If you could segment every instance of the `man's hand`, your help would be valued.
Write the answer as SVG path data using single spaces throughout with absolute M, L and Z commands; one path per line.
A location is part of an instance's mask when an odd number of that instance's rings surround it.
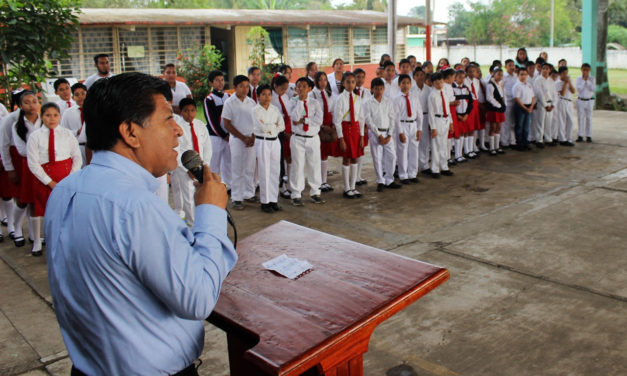
M 384 136 L 380 134 L 378 137 L 378 140 L 381 145 L 385 145 L 386 144 L 386 140 Z
M 416 133 L 416 140 L 419 141 L 420 141 L 421 137 L 422 131 L 418 130 Z
M 404 133 L 400 133 L 399 135 L 399 139 L 401 143 L 406 143 L 407 139 L 406 140 L 406 135 Z
M 431 138 L 433 138 L 437 137 L 438 134 L 436 129 L 432 129 L 431 132 Z
M 219 175 L 210 171 L 209 165 L 203 165 L 203 183 L 201 184 L 195 181 L 196 191 L 194 197 L 196 205 L 207 204 L 214 205 L 219 207 L 225 209 L 228 202 L 228 197 L 226 187 L 226 185 L 222 183 Z

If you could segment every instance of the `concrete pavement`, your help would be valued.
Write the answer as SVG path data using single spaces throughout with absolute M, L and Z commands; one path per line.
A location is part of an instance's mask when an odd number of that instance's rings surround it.
M 401 191 L 377 193 L 369 153 L 366 159 L 365 176 L 369 181 L 360 200 L 341 199 L 341 178 L 338 174 L 328 180 L 337 190 L 325 195 L 326 205 L 309 204 L 305 193 L 305 208 L 294 208 L 281 199 L 284 211 L 273 215 L 263 214 L 257 206 L 248 205 L 243 212 L 233 212 L 241 238 L 283 219 L 448 268 L 452 274 L 449 281 L 380 326 L 374 333 L 365 360 L 365 375 L 627 375 L 627 139 L 626 113 L 598 111 L 594 113 L 594 143 L 578 144 L 574 148 L 558 147 L 524 153 L 510 151 L 501 157 L 486 156 L 454 168 L 455 177 L 436 180 L 421 176 L 421 184 L 404 187 Z M 70 366 L 50 302 L 44 258 L 30 258 L 28 247 L 16 248 L 6 241 L 0 245 L 0 282 L 3 286 L 0 301 L 0 375 L 68 375 Z M 225 334 L 207 324 L 201 375 L 229 375 Z M 332 161 L 331 168 L 339 171 L 339 161 Z

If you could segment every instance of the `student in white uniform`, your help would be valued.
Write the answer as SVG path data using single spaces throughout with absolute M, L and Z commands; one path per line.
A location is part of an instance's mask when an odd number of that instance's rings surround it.
M 98 54 L 94 56 L 94 65 L 98 71 L 89 77 L 82 83 L 89 89 L 91 85 L 98 80 L 102 78 L 108 78 L 114 75 L 110 72 L 110 67 L 109 58 L 107 54 Z
M 447 160 L 450 154 L 448 147 L 448 135 L 452 126 L 449 101 L 442 89 L 444 84 L 441 73 L 434 73 L 431 77 L 433 88 L 428 99 L 428 104 L 429 122 L 431 130 L 431 169 L 433 178 L 440 178 L 440 175 L 452 176 L 453 172 L 449 170 Z
M 230 134 L 229 143 L 231 155 L 231 198 L 234 210 L 244 210 L 243 201 L 254 203 L 258 202 L 255 192 L 254 176 L 256 164 L 256 156 L 254 147 L 255 139 L 253 132 L 253 109 L 257 104 L 247 96 L 249 88 L 249 82 L 247 76 L 239 75 L 234 78 L 233 83 L 235 94 L 228 98 L 224 104 L 222 115 L 225 127 Z
M 416 85 L 416 83 L 413 78 L 411 64 L 408 59 L 401 59 L 399 62 L 399 75 L 395 77 L 392 81 L 392 85 L 394 86 L 396 91 L 400 91 L 399 80 L 400 74 L 404 74 L 409 76 L 411 80 L 411 85 L 412 91 L 413 91 Z
M 341 93 L 343 75 L 345 72 L 343 59 L 337 58 L 332 62 L 333 71 L 331 74 L 327 74 L 327 80 L 332 92 L 332 95 L 337 97 Z
M 568 75 L 568 67 L 560 67 L 559 70 L 560 78 L 556 83 L 556 88 L 559 97 L 557 103 L 556 113 L 554 116 L 555 127 L 558 128 L 558 140 L 562 146 L 575 146 L 572 142 L 572 132 L 574 124 L 573 101 L 572 101 L 575 88 L 569 75 Z
M 256 96 L 258 99 L 258 103 L 253 110 L 253 130 L 255 138 L 255 145 L 254 145 L 258 168 L 261 210 L 266 213 L 273 213 L 282 209 L 278 206 L 278 190 L 280 175 L 281 153 L 281 146 L 278 136 L 285 128 L 283 117 L 279 110 L 271 104 L 272 96 L 272 88 L 265 84 L 258 87 Z
M 466 72 L 461 68 L 455 72 L 455 81 L 452 85 L 455 99 L 458 103 L 454 110 L 451 108 L 451 113 L 454 117 L 454 121 L 455 157 L 455 162 L 460 163 L 468 161 L 463 155 L 471 155 L 474 151 L 473 138 L 472 136 L 474 128 L 474 115 L 473 108 L 474 98 L 470 89 L 466 84 Z
M 163 79 L 169 84 L 172 95 L 173 110 L 175 114 L 180 114 L 180 110 L 179 105 L 180 101 L 184 98 L 192 98 L 192 94 L 188 86 L 183 82 L 177 80 L 177 75 L 176 68 L 174 64 L 170 63 L 170 64 L 165 65 L 163 72 Z
M 506 70 L 503 75 L 503 82 L 506 108 L 505 117 L 505 121 L 502 125 L 501 130 L 501 146 L 505 147 L 516 146 L 515 128 L 515 116 L 514 111 L 515 103 L 512 90 L 518 79 L 516 72 L 516 67 L 514 62 L 511 58 L 505 61 L 505 68 Z
M 505 113 L 507 108 L 505 100 L 503 77 L 503 71 L 497 67 L 493 69 L 493 75 L 488 84 L 486 90 L 486 103 L 487 111 L 486 120 L 490 125 L 489 139 L 490 151 L 490 155 L 495 156 L 498 154 L 504 154 L 504 152 L 500 146 L 500 141 L 501 127 L 505 120 Z
M 290 116 L 294 101 L 288 96 L 289 85 L 289 81 L 285 76 L 278 74 L 273 79 L 271 85 L 273 91 L 271 103 L 277 108 L 284 118 L 285 130 L 278 135 L 281 142 L 281 155 L 280 188 L 280 196 L 286 199 L 291 199 L 291 192 L 289 189 L 289 173 L 291 166 L 291 152 L 290 148 L 291 126 L 292 122 Z
M 385 90 L 384 95 L 393 100 L 400 92 L 399 88 L 393 84 L 394 80 L 396 76 L 396 71 L 394 63 L 392 61 L 386 60 L 383 64 L 383 78 L 385 86 Z
M 588 63 L 584 63 L 581 67 L 582 76 L 578 77 L 576 81 L 576 87 L 578 95 L 577 101 L 578 131 L 578 135 L 577 142 L 583 142 L 585 136 L 587 142 L 592 142 L 592 112 L 594 107 L 596 88 L 596 84 L 595 77 L 590 75 L 591 67 Z
M 428 79 L 426 74 L 421 67 L 417 67 L 414 71 L 414 80 L 417 84 L 413 88 L 413 95 L 418 97 L 422 110 L 422 130 L 421 141 L 419 145 L 419 171 L 425 174 L 430 174 L 431 172 L 429 165 L 430 151 L 430 145 L 431 143 L 430 134 L 428 112 L 428 98 L 432 89 L 430 79 Z
M 87 138 L 86 137 L 84 117 L 82 108 L 87 92 L 87 88 L 82 83 L 78 83 L 71 86 L 73 100 L 75 101 L 76 105 L 68 110 L 62 115 L 61 126 L 70 130 L 77 139 L 81 153 L 84 167 L 91 161 L 91 153 L 87 156 L 86 142 Z
M 192 226 L 194 222 L 195 207 L 193 198 L 194 192 L 193 180 L 189 177 L 187 169 L 183 165 L 181 160 L 182 154 L 189 150 L 193 150 L 199 154 L 203 161 L 211 161 L 212 146 L 209 134 L 206 125 L 200 120 L 196 119 L 196 102 L 190 98 L 182 98 L 178 105 L 182 116 L 176 120 L 183 132 L 179 139 L 178 167 L 171 174 L 171 184 L 175 210 L 180 215 L 181 208 L 183 213 L 182 218 L 184 218 L 188 226 Z
M 286 78 L 287 78 L 289 84 L 286 93 L 289 99 L 295 98 L 296 94 L 295 89 L 295 85 L 292 81 L 291 83 L 291 78 L 293 71 L 290 65 L 284 64 L 282 64 L 279 68 L 279 69 L 278 73 Z
M 374 78 L 371 83 L 371 88 L 373 95 L 364 105 L 365 117 L 365 122 L 368 129 L 368 135 L 370 139 L 370 149 L 377 178 L 377 192 L 383 192 L 385 188 L 397 189 L 403 186 L 394 181 L 394 174 L 396 163 L 396 149 L 394 137 L 394 131 L 397 116 L 396 107 L 391 100 L 384 95 L 385 86 L 381 78 Z
M 537 107 L 538 105 L 536 101 L 534 104 L 534 108 L 530 116 L 530 126 L 528 138 L 529 142 L 534 143 L 539 140 L 536 141 L 535 129 L 535 125 L 538 114 Z M 535 87 L 535 80 L 540 76 L 536 74 L 536 66 L 534 62 L 528 61 L 526 64 L 526 69 L 528 74 L 526 82 L 533 88 Z M 535 98 L 535 92 L 534 94 L 534 100 Z M 542 142 L 542 140 L 538 141 Z
M 553 111 L 556 100 L 555 95 L 555 88 L 553 80 L 549 77 L 552 69 L 550 64 L 544 63 L 541 69 L 541 75 L 534 80 L 534 92 L 537 103 L 536 114 L 534 128 L 535 133 L 536 147 L 543 148 L 545 143 L 554 147 L 552 136 L 552 127 Z
M 54 89 L 56 94 L 60 99 L 56 103 L 60 110 L 61 115 L 63 116 L 64 112 L 70 108 L 77 105 L 72 98 L 72 93 L 70 85 L 68 80 L 64 78 L 58 78 L 53 84 Z
M 230 193 L 231 185 L 231 158 L 229 142 L 230 136 L 224 125 L 222 114 L 224 103 L 230 96 L 223 91 L 225 85 L 223 72 L 216 70 L 209 73 L 208 80 L 212 87 L 212 91 L 207 96 L 204 100 L 204 113 L 212 145 L 212 155 L 210 163 L 210 169 L 221 176 L 222 181 L 227 185 L 227 189 Z
M 518 68 L 518 75 L 519 81 L 513 86 L 513 96 L 516 103 L 516 136 L 517 150 L 522 151 L 532 150 L 529 144 L 529 131 L 535 100 L 533 86 L 527 81 L 528 75 L 528 68 Z
M 365 104 L 371 96 L 370 91 L 366 88 L 364 86 L 366 78 L 366 73 L 362 68 L 358 68 L 353 71 L 356 78 L 356 84 L 355 93 L 361 97 L 363 105 Z M 358 175 L 356 185 L 359 186 L 367 184 L 367 180 L 362 177 L 362 169 L 364 157 L 363 154 L 358 160 Z M 369 138 L 365 134 L 364 141 L 364 150 L 368 145 Z
M 28 168 L 35 178 L 32 182 L 33 198 L 31 213 L 31 222 L 39 224 L 45 213 L 45 208 L 49 195 L 56 184 L 73 172 L 78 171 L 82 165 L 82 159 L 77 141 L 71 131 L 59 126 L 61 116 L 58 106 L 52 103 L 42 105 L 41 115 L 43 126 L 32 132 L 28 139 L 26 147 Z M 30 253 L 34 256 L 42 256 L 42 240 L 39 225 L 33 230 L 33 247 Z
M 257 92 L 261 78 L 261 71 L 259 67 L 253 66 L 248 69 L 247 73 L 250 82 L 249 87 L 249 91 L 248 96 L 250 97 L 257 103 L 259 102 Z
M 301 196 L 305 186 L 305 176 L 310 187 L 309 193 L 311 201 L 316 204 L 322 204 L 326 202 L 320 197 L 322 184 L 320 168 L 321 164 L 319 131 L 323 121 L 323 113 L 318 101 L 309 95 L 314 85 L 307 78 L 301 77 L 296 82 L 297 101 L 294 105 L 291 113 L 292 125 L 292 135 L 290 141 L 290 145 L 292 156 L 292 165 L 290 171 L 290 187 L 293 206 L 303 206 Z
M 323 118 L 321 128 L 321 134 L 324 138 L 324 141 L 321 137 L 321 192 L 329 192 L 334 190 L 332 186 L 327 182 L 328 160 L 329 157 L 337 157 L 341 156 L 339 145 L 335 131 L 335 127 L 333 123 L 333 113 L 335 105 L 336 96 L 333 96 L 331 90 L 328 85 L 327 76 L 324 72 L 316 72 L 314 79 L 314 88 L 310 94 L 313 100 L 317 100 L 322 110 Z
M 306 65 L 306 71 L 307 77 L 311 82 L 315 84 L 315 77 L 318 72 L 318 68 L 316 63 L 312 61 Z
M 393 102 L 396 108 L 397 120 L 395 127 L 396 133 L 397 159 L 399 180 L 403 184 L 418 183 L 417 175 L 418 171 L 419 147 L 422 131 L 423 112 L 418 98 L 410 93 L 412 83 L 409 75 L 401 74 L 398 81 L 400 86 L 400 93 L 394 98 Z

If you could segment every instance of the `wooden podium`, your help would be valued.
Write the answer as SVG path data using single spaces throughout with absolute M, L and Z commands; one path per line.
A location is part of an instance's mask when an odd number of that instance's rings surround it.
M 286 222 L 282 221 L 240 241 L 238 248 L 239 261 L 224 283 L 218 303 L 208 321 L 227 332 L 231 376 L 280 375 L 363 375 L 363 354 L 368 351 L 369 338 L 377 325 L 426 294 L 449 278 L 449 272 L 445 269 Z M 288 256 L 308 260 L 315 267 L 312 271 L 295 280 L 288 279 L 265 269 L 262 263 L 284 253 Z

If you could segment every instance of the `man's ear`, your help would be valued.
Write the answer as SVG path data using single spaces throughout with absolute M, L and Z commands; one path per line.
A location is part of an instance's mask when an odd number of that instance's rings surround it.
M 141 132 L 141 126 L 133 122 L 125 121 L 119 125 L 119 132 L 121 136 L 123 141 L 131 148 L 136 149 L 140 147 L 141 143 L 139 137 L 138 137 Z

